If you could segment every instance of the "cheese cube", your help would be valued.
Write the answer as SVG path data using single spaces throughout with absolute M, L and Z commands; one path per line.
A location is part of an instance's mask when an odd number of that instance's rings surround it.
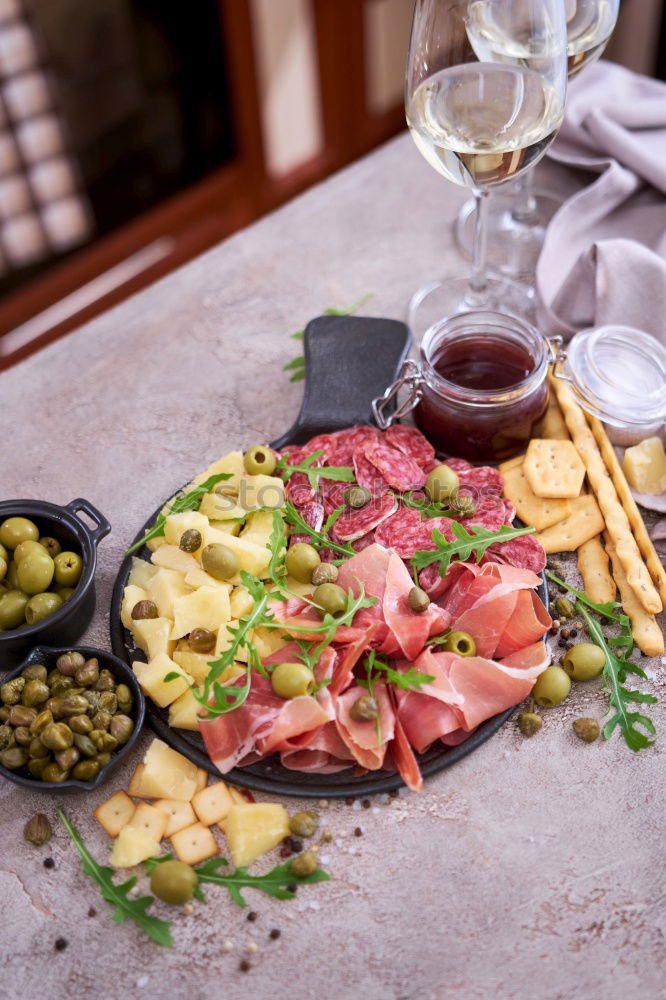
M 168 816 L 168 820 L 164 836 L 171 837 L 171 835 L 196 823 L 197 819 L 191 804 L 187 802 L 170 799 L 160 799 L 155 802 L 155 807 Z
M 239 621 L 233 619 L 226 624 L 220 627 L 217 634 L 217 639 L 213 658 L 217 659 L 230 648 L 231 642 L 233 638 L 228 628 L 238 629 L 239 625 Z M 236 655 L 236 659 L 246 663 L 248 659 L 248 653 L 247 648 L 242 648 L 237 650 Z
M 262 660 L 283 647 L 288 642 L 290 638 L 283 636 L 279 629 L 270 629 L 262 627 L 252 630 L 251 639 Z
M 237 493 L 240 479 L 245 472 L 242 452 L 236 451 L 228 454 L 212 464 L 203 472 L 195 477 L 192 485 L 199 485 L 212 476 L 224 473 L 232 474 L 232 479 L 224 480 L 217 484 L 216 490 L 226 493 Z
M 137 661 L 132 662 L 132 668 L 143 691 L 160 707 L 165 707 L 169 705 L 184 692 L 193 681 L 192 677 L 187 674 L 165 653 L 160 653 L 148 663 Z M 168 682 L 164 679 L 168 674 L 175 672 L 181 676 Z
M 121 830 L 129 823 L 136 808 L 129 796 L 122 790 L 116 793 L 94 810 L 93 815 L 111 837 L 117 837 Z
M 226 534 L 239 535 L 242 524 L 238 521 L 225 521 L 211 520 L 209 530 L 207 537 L 208 543 L 215 540 L 220 541 L 220 535 Z M 217 538 L 210 534 L 214 531 Z
M 169 798 L 190 802 L 195 793 L 197 784 L 197 766 L 156 737 L 150 745 L 144 758 L 145 767 L 141 775 L 140 784 L 146 797 Z
M 204 825 L 209 826 L 218 823 L 226 817 L 234 804 L 233 800 L 226 785 L 222 782 L 215 782 L 195 794 L 192 800 L 192 805 L 199 819 Z
M 136 808 L 132 816 L 130 821 L 125 828 L 137 829 L 147 833 L 156 841 L 161 841 L 165 834 L 169 818 L 168 814 L 160 810 L 157 806 L 144 803 L 140 803 Z
M 630 486 L 639 493 L 657 496 L 666 492 L 666 455 L 662 441 L 659 437 L 653 437 L 644 440 L 637 445 L 626 449 L 623 462 L 623 470 Z
M 187 552 L 181 550 L 178 546 L 165 544 L 152 556 L 152 561 L 155 566 L 174 570 L 184 576 L 191 570 L 199 568 L 195 556 Z
M 226 835 L 233 862 L 236 867 L 245 867 L 281 842 L 290 833 L 288 813 L 282 805 L 275 803 L 247 803 L 233 805 L 226 818 Z
M 260 545 L 267 545 L 270 537 L 273 531 L 273 511 L 258 511 L 248 515 L 245 526 L 241 532 L 241 537 Z
M 194 592 L 178 598 L 174 603 L 174 626 L 171 633 L 171 638 L 177 639 L 189 633 L 195 628 L 203 628 L 214 631 L 218 629 L 220 625 L 229 621 L 231 617 L 230 609 L 229 592 L 225 589 L 214 587 L 202 587 Z
M 180 513 L 169 515 L 166 519 L 164 527 L 164 533 L 165 542 L 171 545 L 178 546 L 183 533 L 188 530 L 198 530 L 201 534 L 203 539 L 208 526 L 208 522 L 207 518 L 197 511 L 185 511 Z
M 230 596 L 230 611 L 233 619 L 239 619 L 250 614 L 254 607 L 254 600 L 245 586 L 241 585 L 233 589 Z
M 166 543 L 166 539 L 162 536 L 158 536 L 153 538 L 146 542 L 146 547 L 152 552 L 154 552 Z
M 245 475 L 241 477 L 238 490 L 238 504 L 247 511 L 253 511 L 264 506 L 273 509 L 279 509 L 284 505 L 285 499 L 284 483 L 280 478 L 261 474 L 257 475 Z
M 175 646 L 175 641 L 170 639 L 172 624 L 168 618 L 156 618 L 154 619 L 142 619 L 133 621 L 131 630 L 137 647 L 144 651 L 149 661 L 155 658 L 160 654 L 171 655 Z
M 142 783 L 143 774 L 145 771 L 145 764 L 140 761 L 136 766 L 129 783 L 128 790 L 129 795 L 142 798 L 157 798 L 159 795 L 150 794 L 150 789 L 145 788 Z
M 235 552 L 239 560 L 239 568 L 257 577 L 263 577 L 268 576 L 268 565 L 270 558 L 270 552 L 267 548 L 259 546 L 242 538 L 227 534 L 223 534 L 212 528 L 208 531 L 207 542 L 218 541 L 225 545 L 230 549 Z M 240 577 L 232 577 L 230 583 L 240 584 Z
M 173 620 L 174 614 L 174 604 L 177 599 L 189 593 L 190 589 L 186 584 L 182 575 L 174 570 L 164 568 L 160 568 L 148 584 L 148 596 L 157 605 L 160 617 L 165 617 Z
M 150 580 L 156 571 L 155 567 L 149 562 L 133 555 L 132 560 L 132 567 L 128 579 L 128 586 L 131 585 L 137 586 L 145 590 Z
M 194 825 L 179 831 L 172 835 L 170 839 L 177 858 L 187 864 L 193 865 L 205 860 L 219 853 L 219 847 L 212 833 L 209 828 L 200 823 L 195 823 Z
M 185 581 L 190 588 L 197 589 L 204 586 L 224 589 L 230 594 L 232 590 L 232 584 L 226 581 L 220 581 L 211 576 L 198 566 L 189 570 L 185 575 Z
M 120 868 L 131 867 L 160 854 L 160 844 L 146 830 L 124 827 L 120 832 L 111 852 L 110 863 L 113 867 Z
M 176 650 L 173 654 L 173 660 L 187 673 L 193 678 L 195 684 L 198 686 L 202 685 L 210 670 L 210 662 L 214 660 L 215 656 L 213 652 L 206 654 L 196 653 L 190 650 Z
M 199 703 L 194 696 L 191 690 L 188 689 L 175 700 L 169 707 L 168 725 L 174 728 L 183 729 L 191 731 L 198 731 L 199 727 L 198 720 L 198 715 L 200 707 Z
M 208 493 L 202 497 L 199 512 L 204 515 L 211 521 L 233 521 L 245 518 L 246 512 L 243 508 L 237 505 L 234 497 L 225 494 L 213 493 Z
M 146 590 L 136 585 L 129 585 L 125 587 L 121 607 L 121 621 L 125 628 L 132 629 L 133 621 L 131 617 L 131 611 L 138 602 L 146 599 L 148 595 Z

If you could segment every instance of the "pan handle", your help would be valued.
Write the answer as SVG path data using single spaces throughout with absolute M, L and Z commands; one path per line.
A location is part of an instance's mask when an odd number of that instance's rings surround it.
M 304 333 L 305 391 L 299 415 L 291 429 L 271 444 L 278 449 L 289 443 L 297 444 L 304 443 L 315 435 L 373 421 L 372 403 L 396 378 L 411 345 L 411 335 L 407 326 L 400 321 L 382 318 L 347 316 L 321 316 L 308 323 Z

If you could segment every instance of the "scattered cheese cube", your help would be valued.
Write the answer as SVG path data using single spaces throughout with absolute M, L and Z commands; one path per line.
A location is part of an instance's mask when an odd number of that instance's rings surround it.
M 198 590 L 178 598 L 174 603 L 174 624 L 170 638 L 177 639 L 187 634 L 195 628 L 203 628 L 215 631 L 220 625 L 229 621 L 231 617 L 229 595 L 227 590 L 215 587 L 200 587 Z
M 254 600 L 245 586 L 241 585 L 234 588 L 230 596 L 230 612 L 233 619 L 239 619 L 250 614 L 254 607 Z
M 188 674 L 194 679 L 194 683 L 198 686 L 202 685 L 210 670 L 210 664 L 215 658 L 214 652 L 204 654 L 196 653 L 191 650 L 181 650 L 177 649 L 173 654 L 173 660 Z
M 233 805 L 226 818 L 226 835 L 234 865 L 238 867 L 245 867 L 281 842 L 290 833 L 288 813 L 282 805 L 275 803 L 246 803 Z
M 148 792 L 147 797 L 175 799 L 190 802 L 197 789 L 197 766 L 156 737 L 149 747 L 144 758 L 145 767 L 140 779 L 140 783 L 144 796 Z
M 169 821 L 169 815 L 161 810 L 155 805 L 150 805 L 142 801 L 136 808 L 126 828 L 136 829 L 141 830 L 147 833 L 155 840 L 159 842 L 165 836 L 165 832 Z
M 240 537 L 264 546 L 267 545 L 273 530 L 273 511 L 258 511 L 248 515 L 245 527 L 242 529 Z
M 217 639 L 213 658 L 217 659 L 230 648 L 233 637 L 229 631 L 229 628 L 237 629 L 239 625 L 239 621 L 233 619 L 226 624 L 220 627 L 217 634 Z M 247 648 L 237 649 L 236 658 L 243 662 L 247 662 L 248 656 Z
M 623 470 L 630 486 L 639 493 L 657 496 L 666 492 L 666 455 L 662 441 L 659 437 L 653 437 L 644 440 L 637 445 L 626 449 L 623 462 Z
M 205 860 L 219 853 L 219 847 L 210 829 L 199 822 L 191 826 L 181 830 L 172 835 L 170 839 L 177 858 L 187 864 L 193 865 Z
M 175 833 L 196 823 L 197 819 L 191 804 L 187 802 L 170 799 L 160 799 L 155 802 L 155 807 L 157 808 L 168 816 L 168 820 L 164 836 L 170 837 Z
M 111 837 L 117 837 L 121 830 L 129 823 L 136 808 L 130 797 L 122 790 L 116 793 L 94 810 L 93 815 Z
M 209 493 L 202 497 L 199 511 L 212 521 L 233 521 L 245 518 L 246 512 L 243 508 L 237 505 L 233 497 L 225 494 Z
M 160 842 L 156 840 L 145 830 L 128 827 L 124 827 L 120 832 L 113 846 L 110 858 L 110 864 L 117 868 L 131 867 L 160 854 Z
M 225 534 L 239 535 L 241 527 L 241 522 L 237 521 L 225 521 L 211 520 L 208 534 L 207 535 L 207 543 L 214 541 L 220 541 L 222 536 Z
M 206 572 L 200 567 L 197 564 L 195 568 L 189 570 L 185 575 L 185 581 L 188 586 L 195 589 L 204 586 L 216 588 L 222 588 L 231 594 L 232 588 L 232 584 L 226 581 L 217 580 Z
M 283 647 L 289 642 L 289 638 L 285 637 L 278 629 L 270 629 L 262 627 L 252 630 L 251 638 L 254 645 L 262 659 L 269 657 L 270 655 Z
M 141 798 L 160 798 L 159 794 L 152 794 L 150 789 L 145 787 L 142 781 L 145 770 L 145 764 L 140 761 L 136 766 L 129 783 L 128 790 L 129 795 Z
M 218 823 L 226 817 L 234 804 L 233 800 L 226 785 L 222 782 L 216 782 L 204 788 L 195 794 L 192 800 L 192 805 L 199 819 L 204 825 L 209 826 Z
M 165 653 L 159 653 L 151 662 L 136 661 L 132 662 L 132 669 L 143 691 L 160 707 L 165 707 L 169 705 L 184 692 L 193 681 L 189 675 Z M 172 672 L 181 676 L 168 682 L 164 678 Z

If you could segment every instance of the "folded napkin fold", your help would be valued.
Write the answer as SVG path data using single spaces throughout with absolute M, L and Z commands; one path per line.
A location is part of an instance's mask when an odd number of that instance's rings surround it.
M 550 222 L 537 269 L 537 283 L 542 301 L 540 324 L 545 332 L 569 335 L 584 327 L 612 323 L 626 324 L 647 331 L 666 344 L 666 85 L 610 63 L 601 62 L 584 70 L 570 87 L 564 124 L 548 155 L 557 161 L 598 175 L 593 181 L 566 201 Z

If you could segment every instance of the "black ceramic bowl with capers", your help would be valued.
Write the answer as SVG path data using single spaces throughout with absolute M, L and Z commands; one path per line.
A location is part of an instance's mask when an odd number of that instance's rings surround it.
M 0 775 L 22 786 L 38 790 L 56 792 L 94 789 L 103 783 L 131 749 L 135 743 L 144 721 L 145 709 L 144 696 L 133 672 L 122 660 L 110 653 L 94 647 L 68 646 L 57 648 L 39 646 L 32 650 L 22 663 L 2 678 L 1 685 L 5 684 L 23 676 L 25 670 L 40 665 L 45 666 L 48 676 L 55 670 L 59 658 L 65 654 L 79 653 L 85 662 L 96 659 L 100 676 L 112 675 L 115 691 L 120 684 L 129 689 L 131 703 L 125 713 L 131 720 L 133 724 L 129 737 L 110 751 L 110 759 L 88 780 L 77 779 L 70 775 L 63 780 L 49 782 L 31 775 L 26 766 L 11 768 L 5 767 L 0 760 Z M 34 707 L 38 713 L 45 708 L 46 703 L 41 702 L 34 706 L 24 706 L 29 709 Z M 81 684 L 72 691 L 94 689 L 94 685 Z M 82 753 L 77 763 L 88 759 Z M 59 717 L 59 721 L 67 722 L 70 717 Z M 29 671 L 29 680 L 33 679 L 34 671 Z M 71 690 L 61 692 L 65 697 L 70 694 Z M 20 700 L 16 707 L 23 707 Z M 9 723 L 0 722 L 0 727 Z
M 112 530 L 109 521 L 87 500 L 79 498 L 62 507 L 45 501 L 24 499 L 0 501 L 0 524 L 10 517 L 23 517 L 35 522 L 41 536 L 53 537 L 66 549 L 75 551 L 82 557 L 83 568 L 73 594 L 56 610 L 36 622 L 0 632 L 0 672 L 10 669 L 24 657 L 37 642 L 58 645 L 75 642 L 83 633 L 92 619 L 96 601 L 94 579 L 97 557 L 97 544 Z M 93 524 L 89 525 L 79 517 L 82 512 Z

